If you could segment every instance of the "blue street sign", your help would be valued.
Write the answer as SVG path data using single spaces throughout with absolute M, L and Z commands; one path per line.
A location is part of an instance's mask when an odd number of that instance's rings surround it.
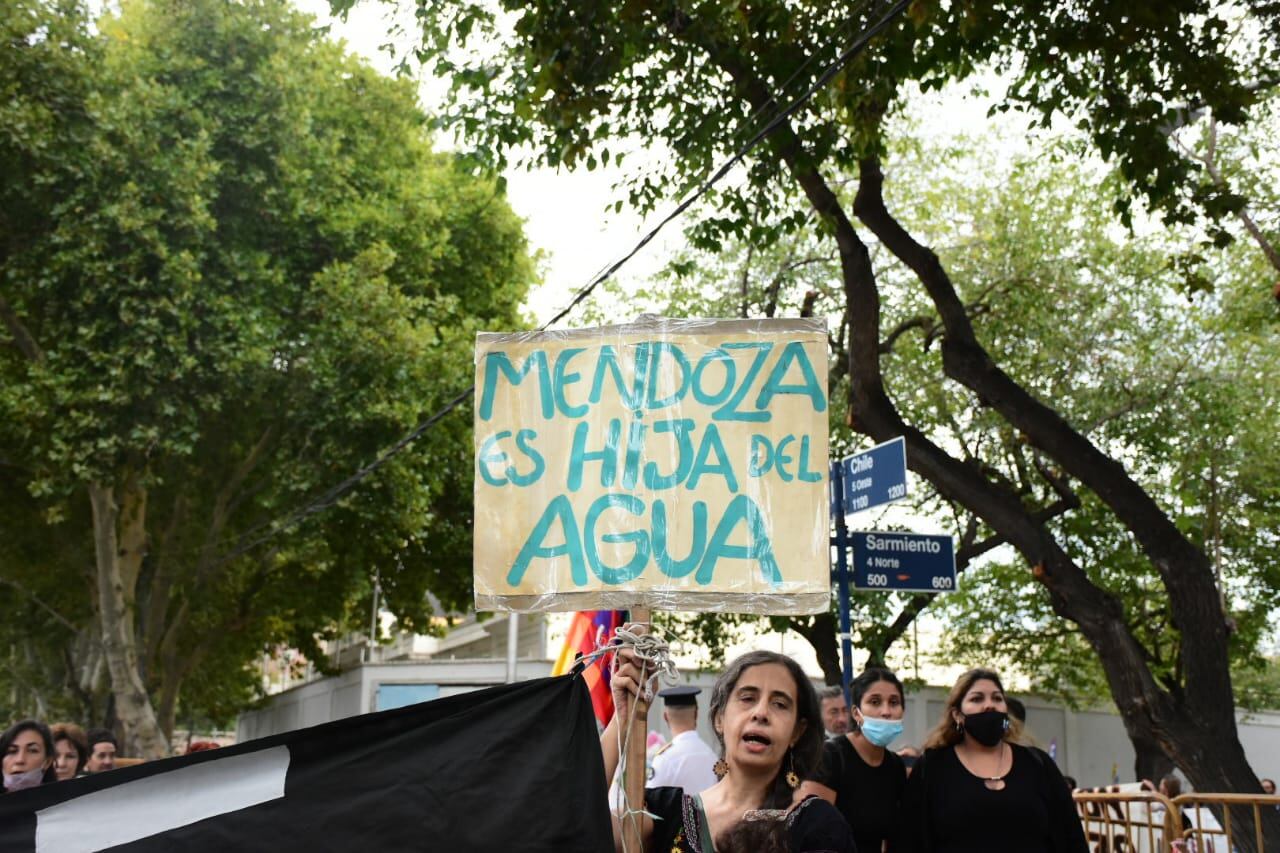
M 848 515 L 899 500 L 907 496 L 905 441 L 901 436 L 862 452 L 840 460 L 843 488 L 842 494 L 844 515 Z
M 849 539 L 853 546 L 854 586 L 859 589 L 904 591 L 932 593 L 955 590 L 956 573 L 953 538 L 949 536 L 891 532 L 849 532 Z

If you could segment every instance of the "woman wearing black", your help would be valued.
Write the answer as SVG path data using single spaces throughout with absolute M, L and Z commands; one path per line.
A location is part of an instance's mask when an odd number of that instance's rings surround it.
M 639 803 L 630 806 L 631 815 L 615 819 L 615 847 L 623 851 L 623 836 L 637 838 L 646 853 L 711 853 L 749 848 L 757 850 L 785 850 L 789 853 L 855 853 L 849 828 L 835 808 L 815 796 L 791 804 L 801 776 L 814 767 L 820 758 L 823 730 L 818 700 L 811 684 L 795 661 L 783 655 L 758 650 L 741 656 L 729 665 L 712 690 L 709 713 L 724 755 L 716 771 L 723 778 L 707 790 L 692 795 L 671 786 L 643 790 L 643 815 Z M 611 683 L 616 714 L 601 737 L 607 781 L 618 768 L 619 738 L 630 725 L 625 741 L 628 752 L 623 790 L 640 792 L 648 704 L 643 664 L 627 649 L 621 649 Z
M 975 669 L 964 674 L 952 689 L 942 719 L 929 736 L 925 753 L 917 762 L 904 791 L 900 832 L 890 850 L 917 853 L 1086 853 L 1087 847 L 1081 824 L 1062 776 L 1052 759 L 1038 748 L 1020 745 L 1021 725 L 1008 716 L 1001 680 L 994 671 Z
M 899 805 L 907 777 L 903 760 L 887 748 L 903 730 L 904 698 L 901 682 L 890 670 L 870 667 L 850 684 L 854 731 L 826 742 L 821 769 L 801 787 L 804 793 L 812 793 L 834 804 L 851 826 L 859 853 L 880 853 L 897 828 Z

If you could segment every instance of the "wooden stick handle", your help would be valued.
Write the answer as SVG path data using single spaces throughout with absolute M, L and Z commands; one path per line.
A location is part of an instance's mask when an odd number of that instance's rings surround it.
M 644 805 L 645 762 L 647 733 L 646 726 L 629 726 L 626 721 L 619 721 L 623 724 L 618 731 L 625 745 L 625 773 L 623 783 L 628 808 L 639 811 Z M 640 853 L 644 850 L 642 826 L 643 822 L 639 815 L 629 815 L 622 821 L 622 834 L 625 850 Z M 649 608 L 637 608 L 630 611 L 630 623 L 642 623 L 649 629 L 651 614 Z

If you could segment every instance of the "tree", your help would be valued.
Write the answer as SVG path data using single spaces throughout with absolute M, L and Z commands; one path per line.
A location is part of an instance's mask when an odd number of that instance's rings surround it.
M 1210 556 L 1230 633 L 1229 658 L 1233 674 L 1254 668 L 1277 606 L 1277 513 L 1274 454 L 1267 449 L 1277 427 L 1277 401 L 1270 377 L 1277 371 L 1277 325 L 1257 322 L 1268 300 L 1255 284 L 1267 278 L 1266 257 L 1244 241 L 1220 251 L 1197 247 L 1194 233 L 1146 228 L 1147 234 L 1119 236 L 1091 211 L 1104 209 L 1090 176 L 1062 162 L 1015 176 L 995 205 L 961 217 L 979 232 L 987 266 L 1015 271 L 1027 281 L 1021 316 L 1008 317 L 1009 300 L 1003 299 L 980 321 L 988 340 L 1010 342 L 1000 358 L 1022 376 L 1040 376 L 1041 394 L 1088 431 L 1090 439 L 1126 461 L 1136 480 L 1166 508 L 1177 527 Z M 1106 701 L 1104 672 L 1077 629 L 1057 618 L 1042 587 L 1031 582 L 1007 554 L 971 577 L 964 592 L 943 604 L 948 626 L 947 656 L 964 661 L 1036 661 L 1034 686 L 1077 705 Z M 1143 647 L 1153 675 L 1172 692 L 1182 688 L 1182 645 L 1192 640 L 1179 628 L 1163 585 L 1127 531 L 1095 496 L 1085 491 L 1078 508 L 1055 523 L 1055 534 L 1094 582 L 1123 601 L 1127 628 Z M 1179 258 L 1189 248 L 1202 253 L 1213 292 L 1186 293 Z M 1135 738 L 1138 778 L 1154 778 L 1172 768 L 1156 743 Z M 1044 256 L 1036 233 L 1065 236 L 1055 258 Z M 973 281 L 977 258 L 966 262 L 951 250 L 948 264 Z M 1246 708 L 1257 699 L 1235 685 L 1236 702 Z
M 410 84 L 381 77 L 328 41 L 282 0 L 241 3 L 135 0 L 91 30 L 82 8 L 25 1 L 5 11 L 6 63 L 17 67 L 9 108 L 0 117 L 0 161 L 21 164 L 5 176 L 0 302 L 7 335 L 0 339 L 0 457 L 6 485 L 0 532 L 0 574 L 33 622 L 6 626 L 57 649 L 79 635 L 86 656 L 69 662 L 92 688 L 92 656 L 100 657 L 131 749 L 149 757 L 165 754 L 178 710 L 225 717 L 252 695 L 254 662 L 267 644 L 290 643 L 319 658 L 317 640 L 365 613 L 376 570 L 388 605 L 407 627 L 426 626 L 433 613 L 426 590 L 451 611 L 470 601 L 469 549 L 471 472 L 469 424 L 446 419 L 322 512 L 293 512 L 379 454 L 470 381 L 470 337 L 481 325 L 513 325 L 532 270 L 519 222 L 492 181 L 474 178 L 458 159 L 433 152 Z
M 981 336 L 947 266 L 903 224 L 902 208 L 885 200 L 883 120 L 914 84 L 929 89 L 997 64 L 1012 78 L 1000 104 L 1022 107 L 1046 121 L 1062 115 L 1078 125 L 1125 179 L 1122 214 L 1140 197 L 1170 220 L 1229 214 L 1236 199 L 1195 180 L 1197 165 L 1170 146 L 1167 126 L 1186 104 L 1204 105 L 1224 123 L 1243 123 L 1257 94 L 1245 77 L 1269 78 L 1277 63 L 1274 5 L 1245 4 L 1263 35 L 1247 57 L 1229 45 L 1227 10 L 1193 1 L 1133 9 L 1106 3 L 915 2 L 796 115 L 782 121 L 749 164 L 743 187 L 725 192 L 703 233 L 708 245 L 730 233 L 760 244 L 811 222 L 802 202 L 839 253 L 845 306 L 850 413 L 857 430 L 877 440 L 905 435 L 910 466 L 944 497 L 980 518 L 983 538 L 995 536 L 1017 549 L 1059 615 L 1076 623 L 1100 659 L 1130 736 L 1158 742 L 1200 789 L 1246 791 L 1259 789 L 1236 735 L 1228 665 L 1230 637 L 1208 557 L 1119 459 L 1089 439 L 1027 381 L 1005 370 Z M 498 162 L 518 145 L 532 145 L 537 160 L 553 164 L 609 162 L 623 139 L 660 140 L 672 154 L 632 184 L 632 201 L 650 204 L 701 175 L 791 98 L 816 82 L 826 63 L 880 10 L 816 3 L 619 2 L 593 4 L 505 4 L 502 30 L 491 12 L 470 3 L 440 3 L 422 11 L 422 57 L 455 81 L 457 124 Z M 1030 467 L 1029 494 L 907 421 L 882 368 L 882 290 L 864 235 L 869 231 L 909 273 L 935 316 L 943 376 L 988 416 L 1003 421 L 1050 474 Z M 1175 691 L 1160 682 L 1126 623 L 1121 600 L 1091 579 L 1043 517 L 1064 481 L 1095 494 L 1158 574 L 1178 628 L 1198 642 L 1181 644 L 1181 681 Z M 857 176 L 852 204 L 835 191 L 838 175 Z M 1266 815 L 1266 836 L 1280 843 L 1280 816 Z M 458 49 L 483 36 L 485 51 Z
M 1000 360 L 1039 385 L 1095 439 L 1140 462 L 1142 483 L 1179 510 L 1178 523 L 1215 553 L 1235 627 L 1231 649 L 1234 670 L 1254 665 L 1268 615 L 1277 610 L 1276 545 L 1266 532 L 1278 526 L 1265 436 L 1274 434 L 1276 405 L 1266 378 L 1275 374 L 1275 338 L 1246 315 L 1260 307 L 1252 295 L 1262 256 L 1248 244 L 1212 251 L 1215 292 L 1184 295 L 1179 253 L 1198 242 L 1194 233 L 1148 227 L 1145 238 L 1118 229 L 1112 215 L 1114 188 L 1097 163 L 1081 160 L 1072 139 L 1048 134 L 1034 148 L 1039 152 L 992 169 L 993 153 L 1017 148 L 1007 131 L 918 141 L 920 107 L 894 123 L 895 192 L 931 215 L 913 217 L 912 229 L 926 235 L 961 281 L 985 339 L 1001 343 Z M 968 515 L 926 491 L 911 502 L 910 515 L 948 519 L 961 544 L 960 568 L 967 580 L 959 596 L 853 594 L 854 645 L 878 663 L 926 607 L 940 601 L 949 641 L 939 659 L 980 664 L 1003 661 L 1022 671 L 1031 660 L 1034 687 L 1076 706 L 1109 701 L 1101 668 L 1076 628 L 1055 616 L 1041 587 L 1001 550 L 982 569 L 965 568 L 979 551 Z M 609 301 L 677 316 L 794 312 L 815 292 L 817 309 L 837 322 L 842 300 L 825 284 L 838 276 L 838 260 L 803 237 L 772 248 L 730 241 L 718 252 L 688 251 L 672 262 L 669 274 L 650 288 Z M 950 393 L 939 377 L 932 320 L 902 277 L 890 269 L 881 272 L 888 298 L 886 372 L 893 387 L 913 390 L 899 398 L 910 419 L 947 443 L 996 451 L 972 451 L 1011 482 L 1019 480 L 1017 439 L 992 418 L 973 417 L 962 394 Z M 1070 494 L 1052 524 L 1098 583 L 1122 598 L 1131 629 L 1158 665 L 1170 669 L 1181 637 L 1171 627 L 1158 579 L 1098 502 Z M 832 614 L 823 614 L 823 631 L 810 630 L 813 618 L 771 620 L 810 639 L 829 682 L 840 680 Z M 668 631 L 715 644 L 717 613 L 673 620 Z M 832 418 L 833 446 L 842 454 L 855 438 L 842 421 Z M 1139 749 L 1139 778 L 1156 778 L 1158 758 Z

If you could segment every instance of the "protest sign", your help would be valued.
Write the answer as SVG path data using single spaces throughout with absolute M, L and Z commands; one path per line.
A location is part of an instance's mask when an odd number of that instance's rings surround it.
M 478 335 L 476 347 L 474 576 L 477 609 L 532 611 L 644 607 L 760 613 L 806 613 L 826 611 L 830 597 L 827 505 L 827 337 L 823 320 L 674 320 L 647 318 L 634 324 L 569 331 Z

